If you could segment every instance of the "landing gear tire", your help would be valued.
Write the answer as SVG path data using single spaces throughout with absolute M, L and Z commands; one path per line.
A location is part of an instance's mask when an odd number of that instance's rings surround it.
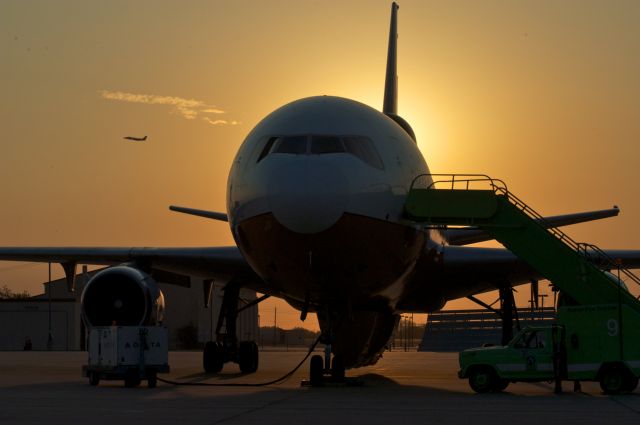
M 89 375 L 89 382 L 91 386 L 98 386 L 100 381 L 100 377 L 99 373 L 95 372 L 90 372 Z
M 253 341 L 244 341 L 240 343 L 238 349 L 238 362 L 240 369 L 242 373 L 253 373 L 257 371 L 259 362 L 259 352 L 257 344 Z
M 618 394 L 625 390 L 625 383 L 627 379 L 625 371 L 619 366 L 610 366 L 602 372 L 600 380 L 600 386 L 602 390 L 605 394 Z
M 483 368 L 478 368 L 472 371 L 469 376 L 469 385 L 475 392 L 480 393 L 486 393 L 494 390 L 494 388 L 498 379 L 493 370 L 487 367 L 481 367 Z
M 492 388 L 493 393 L 494 392 L 501 392 L 505 390 L 508 386 L 510 382 L 508 380 L 500 379 L 496 379 Z
M 223 347 L 217 342 L 210 341 L 205 344 L 203 355 L 203 367 L 206 373 L 218 373 L 222 370 L 224 363 L 224 356 Z
M 343 361 L 340 357 L 334 357 L 332 362 L 331 369 L 331 377 L 334 382 L 344 382 L 345 378 L 345 369 Z
M 311 386 L 321 386 L 325 383 L 323 381 L 324 369 L 324 358 L 320 355 L 312 355 L 310 362 L 310 382 Z

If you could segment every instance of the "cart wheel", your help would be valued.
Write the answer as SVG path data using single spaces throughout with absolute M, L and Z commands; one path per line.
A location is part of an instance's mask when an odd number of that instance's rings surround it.
M 151 389 L 156 387 L 157 385 L 157 375 L 155 371 L 152 371 L 151 373 L 150 371 L 147 380 L 148 388 L 150 388 Z
M 95 372 L 90 372 L 89 375 L 89 382 L 91 386 L 98 386 L 100 381 L 100 377 L 99 373 Z
M 141 382 L 141 379 L 138 370 L 133 369 L 128 371 L 125 374 L 124 380 L 124 384 L 126 388 L 131 388 L 139 386 Z

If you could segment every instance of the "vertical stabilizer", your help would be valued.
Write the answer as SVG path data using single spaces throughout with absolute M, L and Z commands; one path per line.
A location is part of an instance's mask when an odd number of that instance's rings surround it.
M 410 125 L 403 118 L 398 115 L 397 110 L 398 89 L 397 66 L 397 12 L 400 6 L 394 1 L 391 8 L 391 17 L 386 71 L 384 97 L 383 106 L 383 113 L 393 120 L 404 129 L 415 143 L 416 137 L 414 132 Z
M 391 8 L 391 16 L 389 38 L 387 60 L 384 95 L 383 108 L 383 113 L 390 115 L 397 115 L 397 11 L 399 7 L 397 3 L 393 1 Z

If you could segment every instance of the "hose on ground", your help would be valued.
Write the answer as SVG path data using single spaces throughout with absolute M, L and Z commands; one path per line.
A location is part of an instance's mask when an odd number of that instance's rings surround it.
M 277 379 L 260 383 L 217 383 L 195 382 L 183 382 L 170 380 L 158 377 L 157 381 L 172 385 L 187 386 L 208 386 L 231 387 L 259 387 L 272 385 L 281 383 L 287 380 L 300 368 L 313 352 L 320 340 L 319 336 L 310 347 L 308 352 L 305 356 L 291 371 Z

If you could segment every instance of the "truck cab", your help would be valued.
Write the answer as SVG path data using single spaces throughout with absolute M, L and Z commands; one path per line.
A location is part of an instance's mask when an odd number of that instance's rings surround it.
M 459 378 L 469 378 L 470 386 L 477 392 L 500 391 L 505 389 L 511 381 L 541 381 L 553 379 L 553 358 L 552 327 L 526 327 L 516 334 L 507 346 L 496 346 L 468 349 L 460 353 L 459 359 L 461 368 L 459 372 Z
M 472 389 L 477 392 L 502 391 L 512 382 L 527 382 L 556 381 L 558 389 L 561 380 L 584 381 L 599 381 L 603 391 L 608 394 L 633 391 L 637 387 L 640 374 L 640 329 L 636 324 L 640 322 L 638 314 L 627 306 L 608 305 L 597 305 L 562 307 L 558 309 L 558 323 L 550 326 L 533 326 L 522 328 L 506 346 L 499 346 L 475 348 L 462 351 L 459 356 L 460 370 L 458 374 L 460 378 L 467 378 Z

